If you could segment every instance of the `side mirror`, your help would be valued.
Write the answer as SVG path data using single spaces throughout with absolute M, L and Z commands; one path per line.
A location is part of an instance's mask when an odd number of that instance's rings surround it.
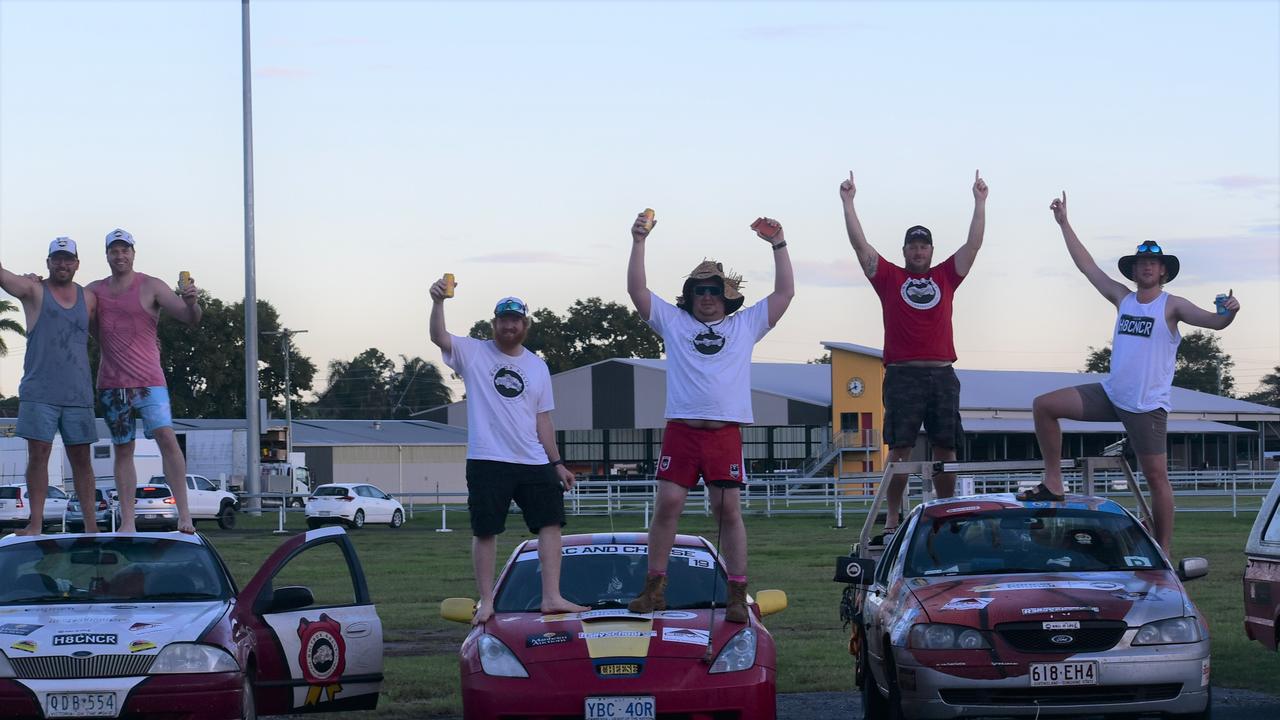
M 1177 570 L 1178 577 L 1183 581 L 1187 581 L 1205 576 L 1209 573 L 1209 565 L 1208 560 L 1202 557 L 1190 557 L 1181 559 L 1178 565 Z
M 859 585 L 870 585 L 874 576 L 876 564 L 875 560 L 849 556 L 836 558 L 834 582 L 838 582 Z
M 788 605 L 786 593 L 781 590 L 771 589 L 759 591 L 756 595 L 755 600 L 760 612 L 761 617 L 763 617 L 780 612 L 786 609 Z
M 475 601 L 469 598 L 447 598 L 440 602 L 440 614 L 442 618 L 455 622 L 464 623 L 470 623 L 474 615 Z
M 266 613 L 276 613 L 299 609 L 314 604 L 314 597 L 312 592 L 309 588 L 302 586 L 286 586 L 274 590 Z

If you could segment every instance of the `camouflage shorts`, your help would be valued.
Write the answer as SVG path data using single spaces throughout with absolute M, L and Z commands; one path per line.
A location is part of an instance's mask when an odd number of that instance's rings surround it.
M 963 432 L 959 410 L 960 383 L 952 367 L 923 367 L 891 365 L 886 368 L 882 397 L 885 408 L 884 442 L 892 448 L 910 447 L 915 445 L 922 423 L 932 446 L 952 449 L 960 447 Z

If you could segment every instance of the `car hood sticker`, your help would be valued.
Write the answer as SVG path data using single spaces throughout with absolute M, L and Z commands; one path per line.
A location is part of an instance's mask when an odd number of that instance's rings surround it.
M 0 610 L 0 626 L 28 629 L 23 640 L 31 644 L 18 648 L 37 656 L 67 656 L 79 652 L 98 654 L 154 653 L 171 642 L 196 641 L 200 633 L 226 610 L 227 603 L 222 601 L 148 604 L 139 603 L 135 610 L 123 611 L 104 604 L 10 607 Z M 150 647 L 144 648 L 134 644 L 143 634 Z
M 1123 620 L 1131 626 L 1183 614 L 1186 601 L 1171 572 L 1162 570 L 1083 573 L 1068 575 L 1049 573 L 1039 576 L 985 576 L 974 578 L 930 578 L 926 586 L 912 585 L 909 591 L 933 620 L 991 628 L 1000 623 L 1045 620 Z

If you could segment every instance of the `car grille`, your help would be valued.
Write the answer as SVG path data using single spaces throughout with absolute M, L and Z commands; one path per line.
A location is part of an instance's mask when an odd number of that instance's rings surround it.
M 1124 621 L 1081 621 L 1079 630 L 1044 630 L 1041 622 L 1008 623 L 997 625 L 996 631 L 1004 641 L 1023 652 L 1072 653 L 1104 651 L 1115 646 L 1128 628 Z M 1057 643 L 1052 638 L 1071 637 L 1071 642 Z
M 1169 700 L 1178 697 L 1183 685 L 1179 683 L 1149 685 L 1049 687 L 1035 688 L 946 689 L 939 691 L 943 702 L 952 705 L 1030 706 L 1035 705 L 1098 705 Z
M 93 657 L 81 658 L 64 656 L 52 657 L 21 657 L 9 659 L 17 677 L 23 679 L 71 679 L 138 676 L 146 674 L 154 660 L 155 655 L 98 655 Z

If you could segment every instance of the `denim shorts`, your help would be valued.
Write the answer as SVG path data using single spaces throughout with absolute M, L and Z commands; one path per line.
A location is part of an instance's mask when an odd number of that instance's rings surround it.
M 52 443 L 56 432 L 61 434 L 64 445 L 69 446 L 92 444 L 98 440 L 97 428 L 93 408 L 54 405 L 20 400 L 18 421 L 16 427 L 16 433 L 19 437 L 48 443 Z
M 133 411 L 137 411 L 143 421 L 145 438 L 154 438 L 154 430 L 165 427 L 172 427 L 172 419 L 169 396 L 166 386 L 154 386 L 152 387 L 99 390 L 98 398 L 104 409 L 104 418 L 111 434 L 113 445 L 122 445 L 132 442 L 135 438 L 135 423 L 133 419 Z

